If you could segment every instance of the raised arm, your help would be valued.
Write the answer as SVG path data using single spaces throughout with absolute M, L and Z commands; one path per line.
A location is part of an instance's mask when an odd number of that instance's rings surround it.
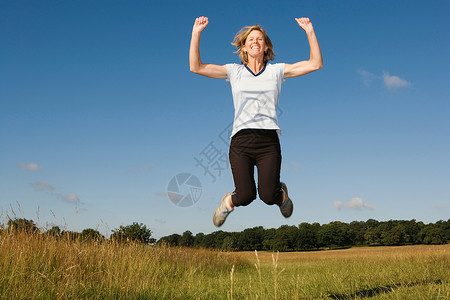
M 208 17 L 200 17 L 196 19 L 193 27 L 189 55 L 190 71 L 194 73 L 208 77 L 215 78 L 227 78 L 227 70 L 225 65 L 204 64 L 201 60 L 199 48 L 201 32 L 205 29 L 208 24 Z
M 292 64 L 285 64 L 285 78 L 301 76 L 317 70 L 322 68 L 323 64 L 321 52 L 318 41 L 313 28 L 312 24 L 308 18 L 296 18 L 298 25 L 306 32 L 308 39 L 310 47 L 310 59 L 306 61 L 302 61 Z

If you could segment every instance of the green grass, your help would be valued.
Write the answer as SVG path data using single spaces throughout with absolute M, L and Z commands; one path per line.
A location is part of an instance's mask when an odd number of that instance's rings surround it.
M 440 299 L 448 299 L 450 291 L 449 276 L 450 245 L 442 246 L 421 246 L 358 248 L 330 251 L 294 253 L 279 253 L 277 271 L 278 276 L 277 280 L 278 284 L 276 293 L 267 286 L 274 288 L 275 284 L 270 282 L 275 275 L 272 254 L 264 253 L 259 255 L 261 263 L 262 277 L 265 288 L 253 288 L 254 293 L 249 296 L 243 290 L 238 299 L 361 299 L 371 297 L 375 299 Z M 259 280 L 253 271 L 246 275 Z M 253 253 L 247 253 L 244 257 L 251 258 Z M 241 280 L 245 281 L 245 274 Z
M 136 244 L 118 244 L 108 241 L 102 243 L 60 240 L 45 235 L 3 231 L 0 234 L 0 299 L 365 299 L 448 299 L 450 295 L 450 245 L 359 248 L 329 251 L 281 253 L 256 252 L 221 252 L 201 249 L 153 247 Z

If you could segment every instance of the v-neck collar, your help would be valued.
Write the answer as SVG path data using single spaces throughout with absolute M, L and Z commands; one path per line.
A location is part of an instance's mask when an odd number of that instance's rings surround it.
M 244 64 L 245 68 L 254 76 L 256 77 L 263 73 L 265 69 L 267 64 L 264 64 L 263 68 L 256 74 L 255 74 L 247 64 Z

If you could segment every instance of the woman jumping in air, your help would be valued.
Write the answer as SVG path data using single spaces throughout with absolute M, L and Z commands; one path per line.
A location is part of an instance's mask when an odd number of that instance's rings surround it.
M 280 129 L 276 112 L 282 83 L 288 78 L 301 76 L 320 69 L 323 65 L 321 51 L 312 24 L 308 18 L 296 18 L 298 25 L 306 32 L 310 47 L 310 60 L 289 64 L 282 63 L 270 64 L 269 61 L 274 59 L 273 45 L 265 30 L 258 25 L 244 27 L 237 33 L 232 44 L 238 48 L 237 52 L 242 64 L 233 64 L 219 65 L 202 63 L 199 48 L 201 34 L 208 24 L 208 17 L 200 17 L 195 20 L 192 32 L 189 57 L 190 67 L 191 72 L 211 78 L 225 78 L 231 85 L 234 104 L 235 114 L 229 152 L 229 157 L 235 188 L 232 193 L 226 193 L 213 215 L 213 222 L 215 226 L 221 226 L 235 207 L 249 205 L 256 197 L 257 193 L 254 176 L 254 165 L 258 169 L 258 192 L 260 199 L 269 205 L 277 204 L 283 216 L 287 218 L 291 216 L 293 209 L 293 204 L 288 195 L 286 184 L 280 182 L 281 158 L 281 150 L 279 140 Z

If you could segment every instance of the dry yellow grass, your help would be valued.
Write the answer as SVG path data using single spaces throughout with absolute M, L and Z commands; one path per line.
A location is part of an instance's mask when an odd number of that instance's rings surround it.
M 319 251 L 291 252 L 279 252 L 279 261 L 287 262 L 301 260 L 341 259 L 352 258 L 389 257 L 409 255 L 413 256 L 418 255 L 431 255 L 435 253 L 445 253 L 450 254 L 450 244 L 444 245 L 424 245 L 402 246 L 391 246 L 369 247 L 357 247 L 346 249 Z M 271 263 L 272 259 L 272 252 L 259 251 L 258 255 L 261 260 Z M 248 251 L 246 252 L 237 252 L 240 257 L 248 259 L 255 259 L 255 251 Z
M 328 251 L 285 253 L 258 252 L 258 258 L 254 252 L 230 253 L 199 249 L 160 247 L 151 247 L 140 244 L 118 244 L 111 242 L 87 242 L 58 239 L 37 233 L 32 234 L 16 231 L 0 231 L 0 299 L 7 299 L 362 299 L 368 297 L 375 299 L 446 299 L 450 296 L 449 277 L 450 245 L 361 248 Z

